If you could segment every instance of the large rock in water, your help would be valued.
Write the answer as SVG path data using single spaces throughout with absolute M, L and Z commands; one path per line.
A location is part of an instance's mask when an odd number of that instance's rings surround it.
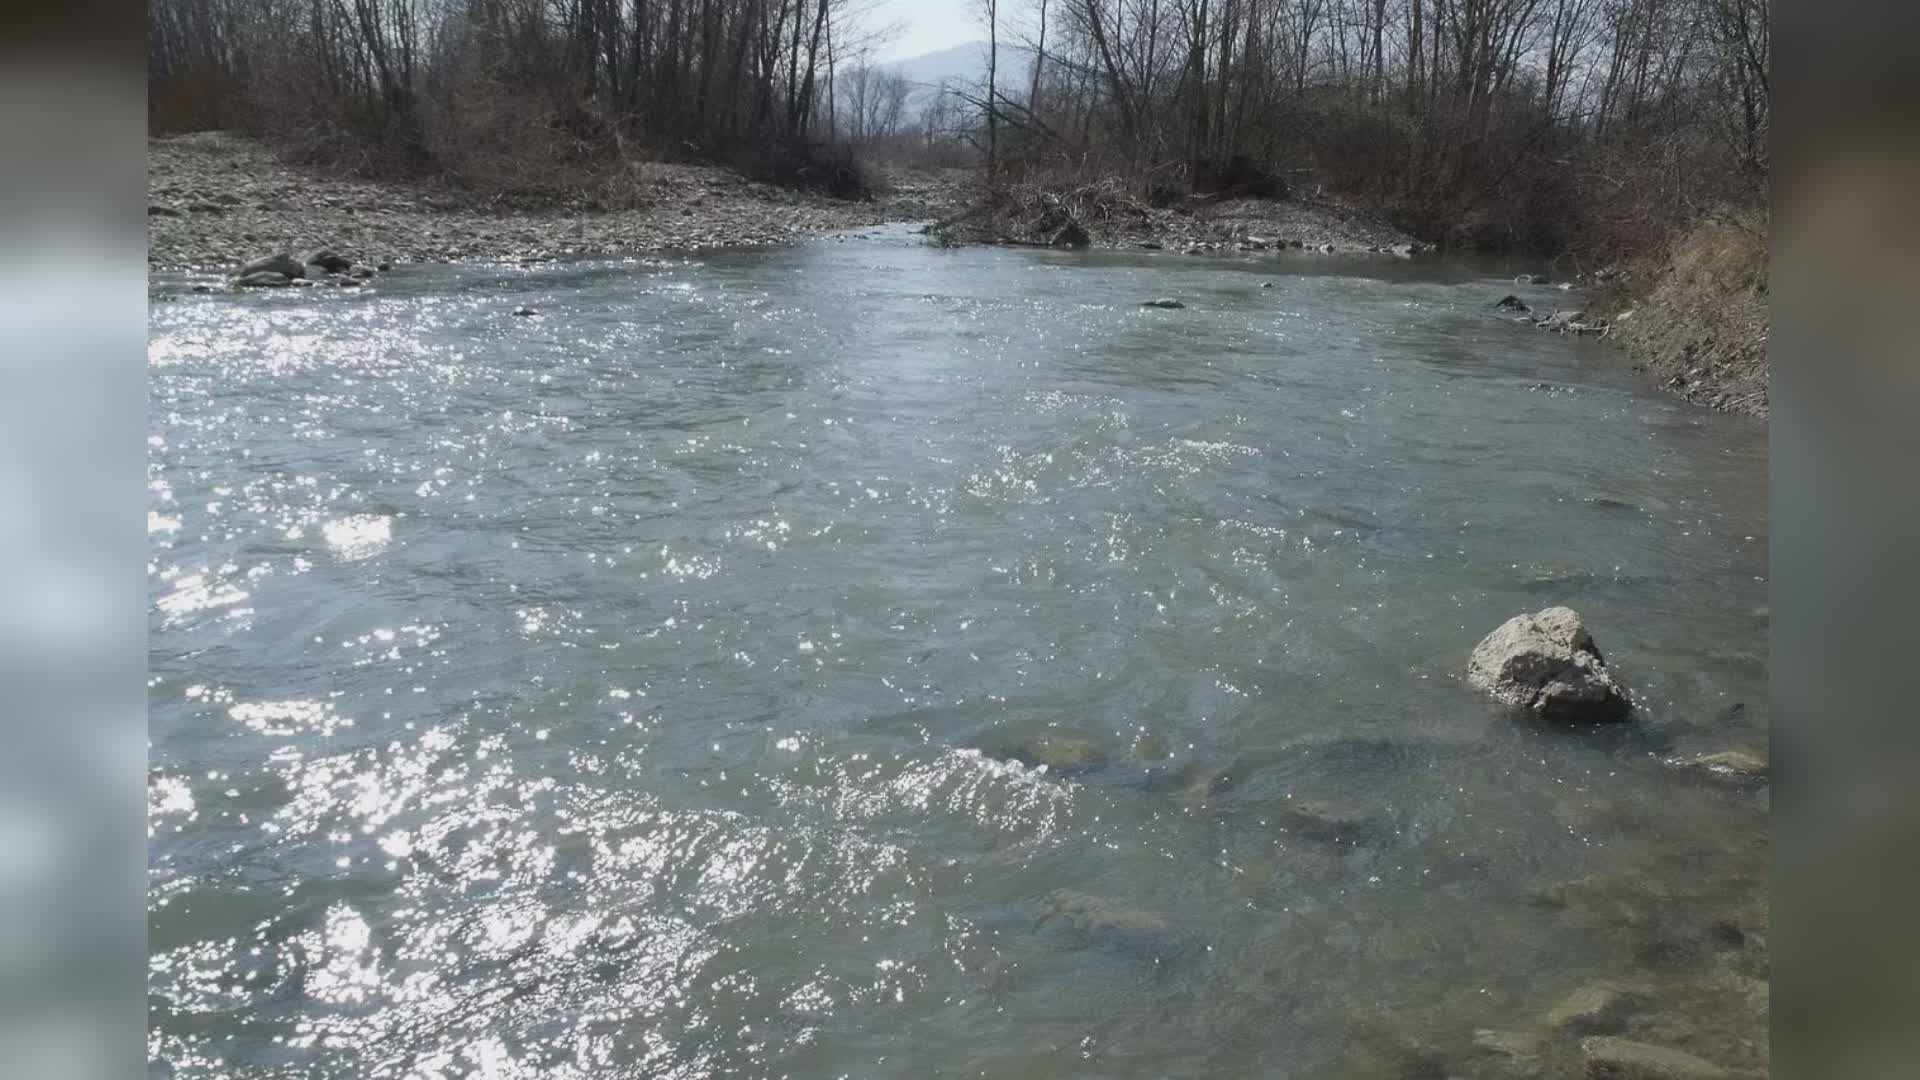
M 305 273 L 305 264 L 288 253 L 281 252 L 255 259 L 246 263 L 239 268 L 236 277 L 244 278 L 257 273 L 268 272 L 280 274 L 289 279 L 302 278 Z
M 351 261 L 322 246 L 302 256 L 302 262 L 307 265 L 318 265 L 327 273 L 346 272 L 352 265 Z
M 1513 617 L 1485 637 L 1470 654 L 1467 676 L 1469 684 L 1501 702 L 1554 720 L 1593 721 L 1624 719 L 1631 711 L 1630 699 L 1608 671 L 1592 637 L 1575 611 L 1565 607 L 1555 607 Z

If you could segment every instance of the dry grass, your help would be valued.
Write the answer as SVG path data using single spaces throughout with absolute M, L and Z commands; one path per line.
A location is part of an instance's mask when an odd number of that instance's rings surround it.
M 1614 323 L 1614 330 L 1644 368 L 1668 388 L 1699 404 L 1763 417 L 1769 414 L 1769 364 L 1768 245 L 1764 210 L 1709 213 L 1674 240 L 1669 260 L 1644 291 L 1646 300 L 1628 320 Z
M 1679 237 L 1673 246 L 1669 276 L 1675 284 L 1727 293 L 1767 291 L 1768 282 L 1768 222 L 1765 210 L 1741 210 L 1712 214 Z

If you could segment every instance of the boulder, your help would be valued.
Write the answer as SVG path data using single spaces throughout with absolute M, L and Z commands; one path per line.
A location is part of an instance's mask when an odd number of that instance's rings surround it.
M 1159 298 L 1141 303 L 1143 307 L 1166 309 L 1182 309 L 1186 306 L 1183 302 L 1169 298 Z
M 1516 296 L 1509 294 L 1495 304 L 1496 309 L 1524 314 L 1530 313 L 1531 309 L 1526 303 Z
M 1051 246 L 1067 248 L 1085 248 L 1090 244 L 1091 238 L 1086 229 L 1077 222 L 1070 221 L 1055 233 L 1051 241 Z
M 322 247 L 302 255 L 302 262 L 309 265 L 316 265 L 329 273 L 344 272 L 352 266 L 352 261 L 326 248 Z
M 236 276 L 242 278 L 261 272 L 269 272 L 281 275 L 289 279 L 302 278 L 305 273 L 305 264 L 288 253 L 281 252 L 251 260 L 240 267 Z
M 1591 1080 L 1715 1080 L 1735 1075 L 1727 1069 L 1686 1052 L 1611 1036 L 1596 1036 L 1583 1039 L 1581 1045 L 1587 1077 Z
M 1609 672 L 1593 639 L 1576 612 L 1566 607 L 1551 607 L 1535 613 L 1515 616 L 1486 636 L 1471 653 L 1466 677 L 1471 686 L 1507 705 L 1525 710 L 1543 719 L 1578 721 L 1605 721 L 1625 719 L 1631 712 L 1631 701 Z
M 273 271 L 262 270 L 243 275 L 237 280 L 236 284 L 241 287 L 287 287 L 293 281 L 285 274 Z

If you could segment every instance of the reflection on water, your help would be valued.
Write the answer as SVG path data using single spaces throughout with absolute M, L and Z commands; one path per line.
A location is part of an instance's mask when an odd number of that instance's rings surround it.
M 699 261 L 406 269 L 367 291 L 183 299 L 154 305 L 151 330 L 150 1050 L 188 1076 L 1332 1076 L 1538 1074 L 1584 1030 L 1615 1031 L 1743 1067 L 1765 1062 L 1766 795 L 1666 765 L 1675 755 L 1766 746 L 1765 430 L 1645 394 L 1610 352 L 1490 319 L 1484 305 L 1512 288 L 1495 269 L 1285 256 L 1246 261 L 932 249 L 888 237 Z M 1573 604 L 1647 708 L 1630 730 L 1536 730 L 1476 701 L 1459 678 L 1470 646 L 1510 613 Z M 1616 997 L 1578 1024 L 1542 1017 L 1598 982 Z

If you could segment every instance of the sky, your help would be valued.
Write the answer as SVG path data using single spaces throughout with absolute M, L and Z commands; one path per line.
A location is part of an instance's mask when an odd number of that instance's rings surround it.
M 982 19 L 976 12 L 977 0 L 870 0 L 872 10 L 861 20 L 864 25 L 875 28 L 891 23 L 900 24 L 904 32 L 879 50 L 876 58 L 883 62 L 907 58 L 984 38 L 986 34 Z

